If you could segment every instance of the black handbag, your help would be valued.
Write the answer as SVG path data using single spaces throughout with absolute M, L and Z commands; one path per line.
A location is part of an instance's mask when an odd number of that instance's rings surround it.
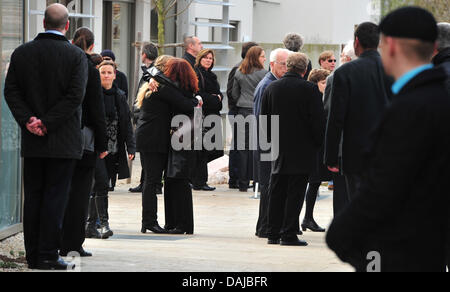
M 94 130 L 86 126 L 82 127 L 83 151 L 86 153 L 94 153 L 95 151 L 95 137 Z

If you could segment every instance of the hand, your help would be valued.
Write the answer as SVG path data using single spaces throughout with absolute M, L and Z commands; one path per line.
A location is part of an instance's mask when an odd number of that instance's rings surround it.
M 46 135 L 47 134 L 47 130 L 45 126 L 42 122 L 42 121 L 38 119 L 35 117 L 31 117 L 26 125 L 27 130 L 31 133 L 38 136 L 42 137 Z
M 160 84 L 154 79 L 151 79 L 149 82 L 149 90 L 153 92 L 157 92 Z
M 338 166 L 333 166 L 335 167 L 328 166 L 328 170 L 334 173 L 339 173 L 340 171 Z
M 134 160 L 135 156 L 134 154 L 129 154 L 128 157 L 130 161 Z
M 102 153 L 101 153 L 99 157 L 100 159 L 104 159 L 105 157 L 109 155 L 110 154 L 106 151 Z

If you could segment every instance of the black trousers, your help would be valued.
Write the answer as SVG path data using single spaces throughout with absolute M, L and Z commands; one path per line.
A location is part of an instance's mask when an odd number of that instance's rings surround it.
M 317 182 L 311 183 L 310 181 L 306 194 L 306 206 L 305 219 L 313 220 L 315 216 L 313 216 L 315 204 L 317 200 L 318 193 L 321 185 L 321 182 Z
M 192 190 L 189 185 L 189 179 L 183 179 L 165 178 L 164 191 L 165 213 L 166 222 L 165 227 L 167 230 L 177 228 L 189 234 L 194 234 L 194 224 L 193 207 Z
M 333 174 L 334 187 L 333 194 L 333 203 L 334 217 L 336 217 L 339 213 L 343 211 L 349 203 L 349 196 L 347 190 L 347 184 L 344 176 L 343 176 L 339 174 Z
M 85 232 L 89 203 L 89 197 L 90 197 L 94 179 L 95 165 L 93 166 L 86 165 L 83 160 L 77 162 L 74 172 L 71 186 L 69 194 L 69 200 L 64 218 L 63 233 L 61 245 L 61 250 L 66 252 L 75 251 L 80 251 L 85 239 Z M 94 154 L 85 154 L 88 155 L 96 155 Z
M 239 152 L 236 150 L 237 148 L 235 141 L 235 138 L 237 134 L 237 125 L 235 124 L 231 124 L 232 130 L 232 139 L 234 143 L 234 147 L 231 148 L 229 152 L 229 178 L 230 176 L 229 184 L 238 186 L 239 184 Z M 230 118 L 235 116 L 237 114 L 237 110 L 236 110 L 231 111 L 230 109 L 229 116 Z
M 192 167 L 191 182 L 194 187 L 202 187 L 206 185 L 207 185 L 208 177 L 208 153 L 205 151 L 194 151 L 195 160 L 193 168 Z
M 256 229 L 256 234 L 259 236 L 264 236 L 268 234 L 268 216 L 269 194 L 269 185 L 267 184 L 263 184 L 259 186 L 261 191 L 260 193 L 260 197 L 259 216 Z
M 251 135 L 250 131 L 253 131 L 247 123 L 244 128 L 238 129 L 237 130 L 246 141 L 238 141 L 237 147 L 245 150 L 238 150 L 238 157 L 239 181 L 239 188 L 244 189 L 248 188 L 250 180 L 254 179 L 253 178 L 253 163 L 254 151 L 250 150 L 250 143 Z M 253 114 L 253 109 L 243 108 L 238 108 L 238 115 L 241 115 L 245 118 Z M 234 141 L 241 135 L 236 135 Z
M 144 186 L 142 196 L 142 225 L 149 227 L 156 225 L 158 223 L 157 218 L 158 203 L 157 198 L 157 188 L 160 186 L 163 173 L 167 165 L 168 155 L 164 153 L 141 152 L 141 162 L 142 160 L 145 175 Z
M 71 182 L 76 161 L 71 159 L 31 158 L 24 158 L 24 232 L 26 255 L 27 261 L 29 265 L 34 266 L 40 261 L 45 260 L 56 260 L 59 258 L 58 251 L 60 248 L 61 238 L 61 234 L 65 212 L 68 200 Z
M 345 175 L 346 184 L 347 186 L 347 190 L 349 202 L 351 202 L 358 194 L 359 190 L 361 186 L 362 181 L 362 177 L 361 175 L 353 174 L 347 174 L 349 175 Z
M 270 183 L 269 192 L 268 225 L 268 231 L 269 239 L 281 239 L 289 241 L 295 238 L 299 228 L 299 224 L 298 222 L 302 205 L 305 198 L 306 189 L 308 182 L 308 175 L 286 175 L 272 174 Z

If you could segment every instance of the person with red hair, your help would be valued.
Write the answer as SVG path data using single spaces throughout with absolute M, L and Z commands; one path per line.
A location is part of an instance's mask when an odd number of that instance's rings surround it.
M 194 93 L 198 92 L 198 79 L 193 69 L 185 60 L 174 58 L 167 62 L 163 73 L 159 72 L 154 78 L 160 83 L 158 90 L 146 95 L 140 108 L 141 114 L 137 125 L 137 149 L 141 153 L 145 174 L 145 180 L 142 198 L 143 214 L 141 233 L 145 233 L 149 230 L 156 233 L 193 233 L 192 191 L 189 186 L 188 178 L 189 174 L 188 156 L 190 151 L 180 151 L 182 155 L 186 157 L 185 163 L 179 164 L 176 172 L 166 173 L 165 184 L 165 191 L 166 227 L 161 228 L 157 220 L 157 199 L 156 190 L 161 181 L 162 174 L 166 169 L 170 157 L 180 153 L 173 150 L 170 144 L 171 123 L 172 117 L 182 114 L 193 117 L 194 109 L 200 102 L 194 97 Z

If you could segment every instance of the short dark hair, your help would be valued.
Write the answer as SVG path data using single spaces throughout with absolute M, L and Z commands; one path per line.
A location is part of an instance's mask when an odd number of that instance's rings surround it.
M 142 54 L 145 54 L 146 58 L 153 61 L 157 59 L 158 57 L 158 51 L 157 47 L 153 43 L 149 43 L 144 46 L 142 50 Z
M 44 23 L 47 30 L 60 30 L 64 29 L 66 25 L 69 20 L 69 16 L 67 12 L 62 15 L 58 15 L 50 12 L 49 6 L 46 10 L 45 13 Z
M 377 49 L 379 45 L 380 39 L 380 33 L 379 26 L 373 23 L 369 22 L 365 22 L 361 24 L 357 27 L 357 28 L 354 35 L 356 40 L 357 37 L 359 41 L 359 42 L 364 49 Z
M 249 50 L 253 47 L 258 46 L 258 44 L 254 42 L 247 42 L 242 45 L 242 50 L 241 55 L 242 59 L 246 59 L 245 58 Z

